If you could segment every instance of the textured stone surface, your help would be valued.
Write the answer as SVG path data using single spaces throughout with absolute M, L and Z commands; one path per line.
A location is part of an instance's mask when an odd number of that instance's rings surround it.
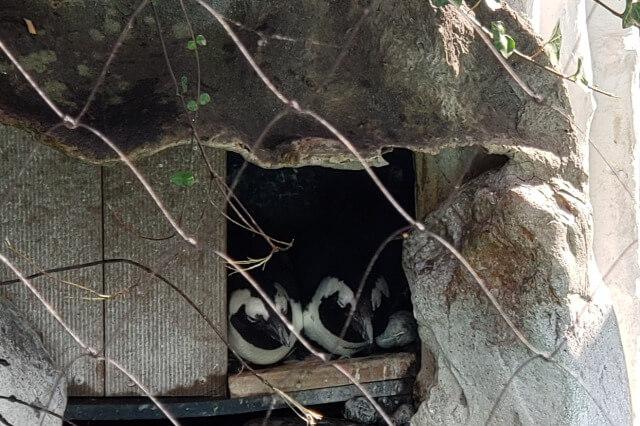
M 371 164 L 382 165 L 381 152 L 390 147 L 403 146 L 434 153 L 445 147 L 476 145 L 495 147 L 510 143 L 567 155 L 569 169 L 573 168 L 572 144 L 555 144 L 571 128 L 565 115 L 569 108 L 564 91 L 553 76 L 524 62 L 518 64 L 518 71 L 547 104 L 535 104 L 501 68 L 467 22 L 450 8 L 437 9 L 425 0 L 391 0 L 382 2 L 364 19 L 347 53 L 333 74 L 329 73 L 369 2 L 314 0 L 293 1 L 211 1 L 221 14 L 242 23 L 246 29 L 236 31 L 259 66 L 284 94 L 319 113 L 347 136 Z M 332 134 L 311 118 L 289 114 L 270 129 L 261 147 L 252 149 L 257 138 L 284 105 L 268 90 L 212 16 L 194 2 L 186 2 L 195 33 L 206 37 L 207 44 L 198 48 L 203 91 L 210 93 L 212 102 L 199 109 L 197 125 L 200 136 L 208 144 L 236 151 L 257 163 L 270 167 L 321 164 L 343 168 L 361 167 Z M 64 1 L 64 7 L 49 0 L 8 0 L 3 19 L 16 25 L 0 26 L 1 37 L 36 80 L 64 111 L 75 116 L 81 109 L 116 40 L 136 6 L 129 1 L 94 2 L 89 0 Z M 85 120 L 102 131 L 131 156 L 153 153 L 172 145 L 188 143 L 191 136 L 183 108 L 167 69 L 151 8 L 145 7 L 116 57 Z M 58 121 L 8 60 L 0 56 L 0 92 L 8 94 L 0 100 L 0 122 L 18 124 L 40 133 Z M 185 48 L 190 35 L 178 3 L 158 2 L 157 7 L 169 57 L 176 77 L 187 76 L 186 100 L 196 97 L 197 69 L 193 52 Z M 109 161 L 117 156 L 101 142 L 84 131 L 73 131 L 58 128 L 47 141 L 75 156 L 92 161 Z M 474 11 L 482 21 L 503 20 L 523 52 L 537 52 L 541 42 L 507 9 L 489 15 L 483 5 Z M 25 34 L 22 18 L 28 15 L 41 31 L 34 37 Z M 287 41 L 270 38 L 271 34 L 296 39 Z M 544 54 L 537 59 L 545 64 Z
M 579 85 L 569 85 L 569 97 L 574 113 L 575 124 L 590 137 L 589 152 L 589 195 L 593 210 L 593 249 L 595 259 L 601 272 L 607 275 L 606 281 L 619 322 L 631 388 L 636 421 L 640 410 L 640 277 L 639 249 L 637 244 L 631 246 L 638 238 L 638 204 L 633 195 L 638 193 L 639 181 L 637 155 L 640 132 L 638 116 L 640 108 L 640 88 L 637 79 L 640 62 L 640 36 L 635 28 L 621 29 L 620 18 L 610 13 L 593 1 L 559 0 L 509 0 L 508 3 L 530 21 L 534 31 L 548 40 L 556 23 L 560 22 L 563 38 L 560 59 L 563 72 L 570 73 L 577 68 L 577 61 L 580 57 L 586 74 L 597 86 L 616 94 L 618 99 L 583 90 Z
M 415 410 L 412 405 L 407 403 L 400 405 L 397 409 L 393 414 L 392 418 L 396 426 L 402 426 L 406 425 L 410 423 L 411 419 L 415 414 Z
M 465 186 L 452 201 L 427 216 L 426 223 L 428 229 L 452 242 L 483 278 L 505 312 L 534 346 L 545 352 L 553 352 L 586 303 L 591 300 L 575 331 L 567 333 L 567 343 L 554 358 L 582 381 L 615 424 L 629 424 L 631 418 L 628 385 L 616 319 L 603 286 L 593 295 L 599 283 L 590 262 L 590 213 L 583 194 L 560 180 L 542 181 L 536 178 L 522 179 L 521 166 L 509 163 L 498 171 L 488 172 Z M 412 422 L 416 425 L 472 425 L 485 423 L 492 408 L 497 405 L 491 424 L 605 424 L 606 419 L 578 381 L 555 365 L 537 359 L 526 365 L 500 397 L 502 391 L 512 375 L 532 354 L 514 335 L 476 283 L 456 259 L 436 241 L 416 231 L 406 243 L 404 258 L 423 347 L 434 354 L 436 365 L 435 380 Z
M 374 423 L 381 419 L 380 415 L 370 402 L 364 396 L 357 396 L 345 402 L 343 410 L 343 414 L 346 419 L 360 423 L 369 424 Z
M 46 405 L 53 391 L 53 397 L 49 407 L 51 411 L 62 415 L 66 406 L 66 383 L 64 377 L 60 382 L 56 383 L 59 373 L 53 365 L 50 358 L 37 335 L 8 302 L 0 298 L 0 396 L 8 397 L 12 396 L 24 402 L 38 406 Z M 10 425 L 14 426 L 25 425 L 35 425 L 39 423 L 43 415 L 31 408 L 17 403 L 0 399 L 0 418 Z M 50 426 L 63 424 L 61 420 L 47 414 L 42 425 Z

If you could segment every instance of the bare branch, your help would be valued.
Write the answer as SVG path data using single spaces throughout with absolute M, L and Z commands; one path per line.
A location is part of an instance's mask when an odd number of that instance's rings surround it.
M 528 85 L 513 69 L 498 50 L 494 46 L 492 42 L 485 33 L 481 24 L 462 7 L 457 5 L 454 1 L 448 0 L 449 4 L 465 19 L 471 24 L 475 31 L 480 37 L 489 50 L 520 88 L 533 100 L 537 103 L 544 103 L 544 99 L 538 94 L 533 91 Z
M 621 19 L 624 17 L 623 13 L 620 13 L 616 11 L 612 8 L 610 7 L 602 1 L 600 0 L 593 0 L 595 3 L 602 7 L 615 16 Z
M 529 358 L 518 367 L 511 376 L 507 382 L 503 387 L 500 393 L 494 402 L 494 403 L 485 423 L 485 426 L 489 426 L 494 415 L 500 403 L 504 397 L 508 389 L 515 379 L 530 363 L 539 358 L 541 358 L 540 355 L 535 354 Z

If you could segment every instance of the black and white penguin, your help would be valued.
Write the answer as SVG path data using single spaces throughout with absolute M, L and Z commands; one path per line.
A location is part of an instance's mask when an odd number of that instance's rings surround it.
M 349 357 L 372 346 L 374 340 L 372 321 L 372 312 L 365 300 L 356 304 L 354 290 L 343 281 L 336 277 L 326 276 L 319 284 L 311 299 L 306 306 L 303 315 L 304 333 L 330 353 L 344 357 Z M 343 329 L 353 311 L 349 325 L 341 336 Z
M 417 327 L 415 319 L 410 311 L 411 308 L 409 290 L 404 273 L 400 264 L 401 252 L 401 241 L 392 241 L 382 252 L 371 273 L 373 277 L 373 285 L 368 289 L 367 296 L 371 303 L 373 315 L 373 327 L 376 345 L 381 348 L 388 349 L 404 346 L 413 342 L 417 337 Z
M 245 360 L 255 365 L 268 365 L 277 363 L 287 357 L 292 351 L 297 340 L 295 336 L 249 282 L 238 271 L 229 275 L 227 280 L 229 296 L 228 307 L 228 338 L 230 346 Z M 272 255 L 265 265 L 251 269 L 248 273 L 261 287 L 274 303 L 278 310 L 294 327 L 297 332 L 301 332 L 303 325 L 302 310 L 297 291 L 293 267 L 286 253 L 278 252 Z M 232 238 L 227 242 L 230 253 L 235 259 L 258 259 L 269 253 L 268 247 L 262 238 L 236 229 L 230 230 Z
M 410 311 L 406 310 L 400 310 L 395 312 L 389 317 L 385 328 L 380 334 L 375 337 L 375 341 L 377 346 L 383 349 L 389 349 L 396 348 L 408 345 L 414 342 L 418 338 L 417 324 L 415 319 Z
M 297 339 L 274 311 L 256 294 L 248 288 L 239 288 L 232 292 L 229 301 L 228 312 L 229 316 L 228 327 L 228 338 L 230 346 L 245 360 L 256 365 L 270 365 L 279 362 L 292 352 Z M 303 321 L 300 303 L 292 299 L 282 285 L 272 282 L 272 297 L 278 310 L 282 313 L 298 332 L 302 331 Z M 264 287 L 265 283 L 257 282 Z

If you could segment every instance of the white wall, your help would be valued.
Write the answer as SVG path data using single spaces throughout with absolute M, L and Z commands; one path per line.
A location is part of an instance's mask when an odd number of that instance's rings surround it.
M 620 18 L 614 16 L 592 1 L 558 0 L 508 0 L 509 5 L 526 16 L 536 32 L 547 40 L 559 18 L 563 34 L 561 61 L 565 74 L 573 74 L 578 56 L 583 56 L 587 76 L 592 83 L 619 96 L 617 100 L 598 94 L 592 94 L 573 84 L 569 84 L 570 99 L 574 109 L 576 125 L 591 141 L 587 157 L 590 176 L 590 197 L 593 208 L 594 233 L 593 248 L 595 260 L 602 274 L 606 273 L 618 258 L 638 237 L 638 200 L 639 182 L 638 141 L 640 134 L 640 41 L 637 29 L 622 29 Z M 606 280 L 620 327 L 631 387 L 636 424 L 640 424 L 640 284 L 639 250 L 637 243 L 620 259 Z M 625 6 L 621 0 L 605 0 L 613 8 L 620 10 Z M 616 173 L 627 188 L 627 193 L 616 177 Z

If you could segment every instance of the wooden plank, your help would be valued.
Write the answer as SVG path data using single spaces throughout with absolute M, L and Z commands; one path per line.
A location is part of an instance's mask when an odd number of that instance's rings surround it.
M 311 360 L 292 363 L 266 369 L 258 370 L 259 374 L 275 387 L 285 392 L 290 392 L 350 385 L 350 381 L 332 366 L 319 360 Z M 407 352 L 401 353 L 389 353 L 360 358 L 343 359 L 335 362 L 345 369 L 361 383 L 366 383 L 414 377 L 416 372 L 416 354 Z M 252 374 L 248 372 L 244 372 L 229 377 L 229 389 L 231 398 L 238 398 L 271 393 L 271 390 Z
M 44 269 L 91 262 L 102 259 L 100 168 L 70 158 L 48 147 L 40 145 L 27 133 L 0 125 L 0 251 L 14 262 L 24 274 L 30 274 Z M 96 348 L 103 347 L 103 302 L 81 299 L 91 294 L 60 281 L 62 279 L 80 284 L 102 293 L 102 266 L 98 266 L 59 273 L 35 279 L 33 283 L 77 334 L 88 344 Z M 61 367 L 84 352 L 27 288 L 21 284 L 13 284 L 9 287 L 0 287 L 0 297 L 10 299 L 40 334 L 55 363 Z M 67 373 L 68 391 L 69 395 L 98 396 L 104 394 L 104 367 L 101 362 L 85 357 L 77 360 Z M 0 281 L 16 278 L 3 263 L 0 267 Z M 28 257 L 30 262 L 6 246 L 5 238 Z M 36 151 L 30 156 L 35 146 Z
M 124 264 L 105 265 L 105 291 L 115 293 L 137 285 L 105 305 L 106 354 L 120 363 L 155 394 L 167 396 L 220 396 L 226 394 L 227 348 L 194 310 L 164 283 L 135 267 Z M 139 262 L 164 276 L 188 295 L 226 335 L 226 270 L 210 249 L 205 251 L 191 247 L 178 237 L 151 198 L 128 168 L 120 165 L 104 168 L 103 186 L 105 207 L 104 223 L 105 241 L 105 258 L 126 258 Z M 226 221 L 208 201 L 208 194 L 217 205 L 221 205 L 221 194 L 209 183 L 208 174 L 198 152 L 186 146 L 169 149 L 139 161 L 137 165 L 174 216 L 199 241 L 223 250 L 225 246 Z M 108 396 L 142 394 L 132 381 L 109 364 L 106 370 L 106 392 Z M 195 171 L 197 183 L 190 187 L 179 187 L 169 181 L 173 172 L 186 170 Z M 222 150 L 206 150 L 216 171 L 224 177 L 226 158 Z

